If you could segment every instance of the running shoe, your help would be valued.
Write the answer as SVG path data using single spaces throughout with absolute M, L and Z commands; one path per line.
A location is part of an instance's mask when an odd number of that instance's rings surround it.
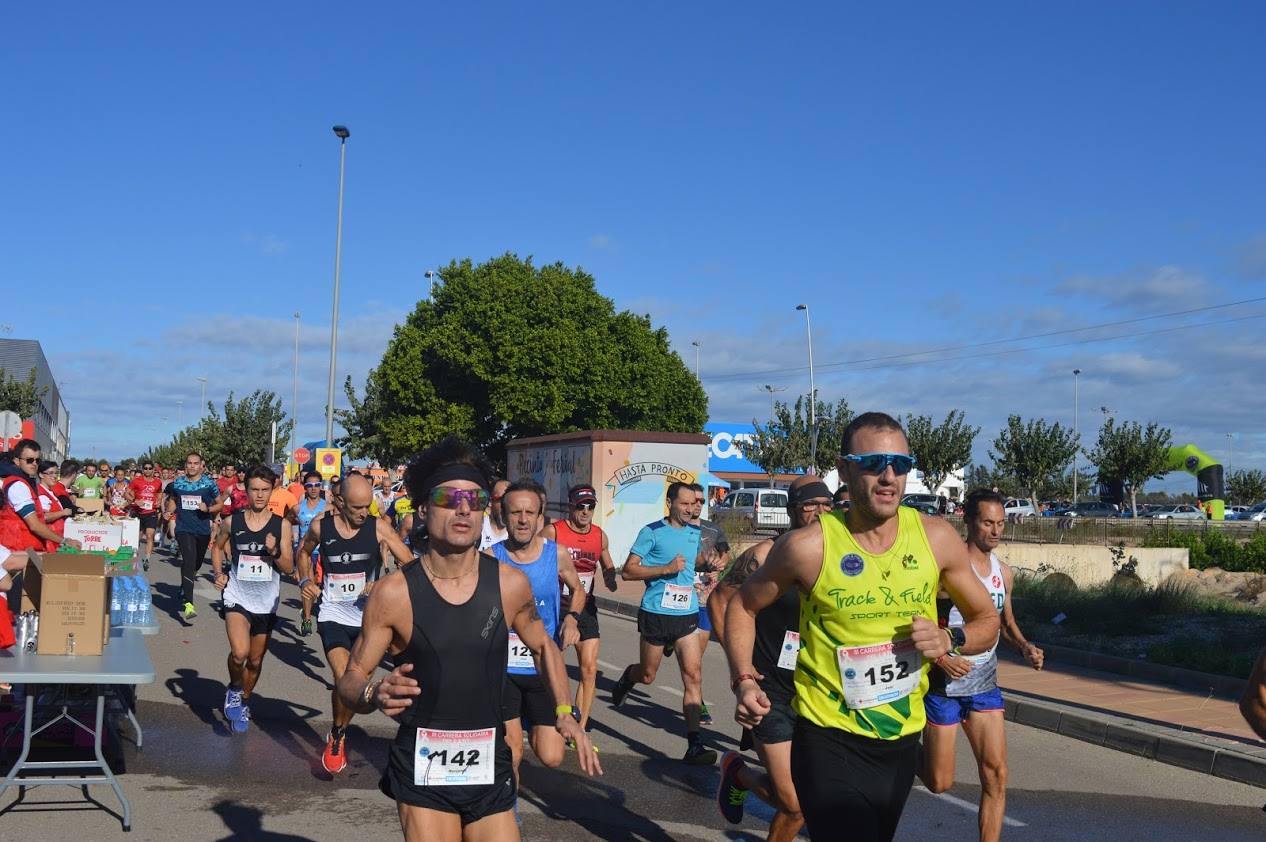
M 311 617 L 302 619 L 300 629 L 301 636 L 310 636 L 313 630 L 313 621 Z
M 186 621 L 190 620 L 197 616 L 197 611 L 192 602 L 185 602 L 181 616 Z
M 612 692 L 611 701 L 612 706 L 618 708 L 622 703 L 633 686 L 634 682 L 628 679 L 627 674 L 621 676 Z
M 251 716 L 249 706 L 242 703 L 238 717 L 232 723 L 233 730 L 238 733 L 246 733 L 248 730 Z
M 150 568 L 150 561 L 148 557 L 147 557 L 142 560 L 143 571 L 148 572 Z
M 331 733 L 327 738 L 326 746 L 322 756 L 322 764 L 326 771 L 335 774 L 341 772 L 347 765 L 345 753 L 345 734 L 340 734 L 337 738 Z
M 717 755 L 716 751 L 705 748 L 701 742 L 689 745 L 683 759 L 687 764 L 695 766 L 714 766 L 717 760 Z
M 749 791 L 741 787 L 737 782 L 737 774 L 745 765 L 740 755 L 732 751 L 727 751 L 721 761 L 721 774 L 716 795 L 717 805 L 724 819 L 731 824 L 739 824 L 743 818 L 744 807 Z
M 231 721 L 235 721 L 239 718 L 243 709 L 242 696 L 242 691 L 238 690 L 228 689 L 226 691 L 223 709 L 224 714 L 227 719 Z
M 710 725 L 713 724 L 713 719 L 706 703 L 701 702 L 700 707 L 700 724 Z

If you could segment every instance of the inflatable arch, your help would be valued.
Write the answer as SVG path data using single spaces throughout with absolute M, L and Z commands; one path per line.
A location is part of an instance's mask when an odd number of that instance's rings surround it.
M 1209 513 L 1209 517 L 1214 520 L 1223 520 L 1225 511 L 1225 491 L 1223 467 L 1192 443 L 1167 449 L 1167 472 L 1185 471 L 1197 479 L 1197 497 Z M 1123 506 L 1125 501 L 1124 487 L 1120 481 L 1101 482 L 1101 500 Z

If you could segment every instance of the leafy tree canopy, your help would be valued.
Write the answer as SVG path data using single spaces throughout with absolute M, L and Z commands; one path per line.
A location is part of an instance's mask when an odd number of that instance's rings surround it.
M 916 457 L 917 468 L 923 475 L 924 483 L 930 491 L 935 491 L 953 471 L 963 467 L 970 461 L 973 442 L 980 429 L 966 424 L 962 410 L 951 410 L 943 423 L 935 424 L 931 416 L 907 415 L 905 427 L 912 454 Z
M 7 374 L 4 369 L 0 367 L 0 411 L 12 411 L 25 420 L 34 418 L 40 408 L 41 398 L 49 391 L 47 387 L 36 387 L 36 369 L 32 368 L 24 379 L 20 380 Z
M 1108 417 L 1101 428 L 1095 449 L 1086 452 L 1087 459 L 1097 467 L 1100 480 L 1122 482 L 1129 491 L 1132 512 L 1137 515 L 1137 497 L 1147 480 L 1160 477 L 1167 472 L 1168 452 L 1172 437 L 1170 429 L 1151 422 L 1145 428 L 1136 422 L 1125 422 L 1118 427 L 1113 417 Z
M 515 438 L 588 429 L 619 429 L 700 432 L 707 418 L 707 401 L 702 386 L 670 346 L 667 330 L 653 327 L 649 317 L 616 310 L 612 301 L 597 292 L 592 275 L 557 263 L 540 267 L 509 253 L 477 265 L 467 259 L 444 268 L 432 299 L 420 301 L 404 323 L 397 327 L 380 364 L 369 373 L 361 400 L 349 379 L 344 385 L 352 409 L 337 412 L 347 435 L 344 444 L 353 458 L 368 456 L 386 463 L 402 459 L 452 433 L 464 436 L 503 464 L 506 443 Z

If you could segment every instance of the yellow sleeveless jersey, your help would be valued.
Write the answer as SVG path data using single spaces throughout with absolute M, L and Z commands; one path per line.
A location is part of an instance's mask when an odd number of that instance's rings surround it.
M 928 665 L 910 641 L 912 616 L 920 615 L 935 622 L 939 572 L 918 512 L 904 505 L 898 508 L 898 534 L 890 550 L 878 555 L 863 550 L 852 537 L 839 511 L 819 518 L 823 534 L 822 570 L 810 594 L 801 594 L 800 650 L 794 675 L 796 712 L 817 725 L 877 739 L 894 739 L 921 731 L 925 724 L 924 696 L 928 687 Z

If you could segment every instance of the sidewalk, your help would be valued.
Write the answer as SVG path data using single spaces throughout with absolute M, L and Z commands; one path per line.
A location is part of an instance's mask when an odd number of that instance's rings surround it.
M 1258 740 L 1241 717 L 1234 695 L 1212 689 L 1197 690 L 1076 666 L 1060 660 L 1060 654 L 1053 646 L 1040 673 L 1031 669 L 1003 646 L 999 663 L 999 682 L 1004 692 L 1008 720 L 1201 772 L 1266 788 L 1266 744 Z M 596 595 L 600 608 L 635 617 L 643 588 L 623 581 L 617 593 L 601 592 Z

